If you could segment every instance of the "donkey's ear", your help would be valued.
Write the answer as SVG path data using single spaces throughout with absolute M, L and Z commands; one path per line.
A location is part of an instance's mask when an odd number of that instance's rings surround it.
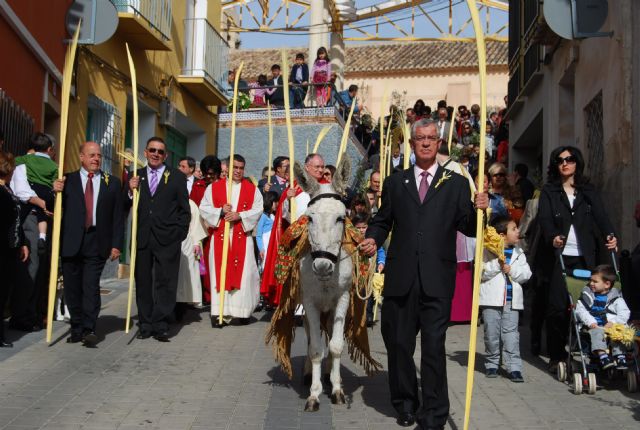
M 342 194 L 346 191 L 348 182 L 350 178 L 351 174 L 351 162 L 349 158 L 345 155 L 342 159 L 337 167 L 336 172 L 332 180 L 332 185 L 334 189 L 337 193 Z
M 319 184 L 317 180 L 308 174 L 301 164 L 296 161 L 294 165 L 294 175 L 297 182 L 300 187 L 306 192 L 310 195 L 314 195 L 319 188 Z

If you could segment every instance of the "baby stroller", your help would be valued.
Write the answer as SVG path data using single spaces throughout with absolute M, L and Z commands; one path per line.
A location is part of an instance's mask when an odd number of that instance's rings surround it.
M 570 314 L 570 320 L 568 341 L 569 351 L 566 361 L 558 363 L 557 375 L 558 381 L 565 382 L 570 378 L 574 394 L 578 395 L 584 393 L 595 394 L 597 390 L 597 380 L 596 375 L 600 370 L 598 361 L 591 361 L 591 351 L 587 333 L 581 330 L 581 325 L 576 316 L 576 304 L 580 297 L 583 289 L 591 277 L 591 272 L 587 270 L 574 270 L 571 277 L 567 275 L 562 255 L 560 254 L 559 259 L 564 280 L 569 294 Z M 637 350 L 633 355 L 627 354 L 628 369 L 626 370 L 627 376 L 627 387 L 630 392 L 634 392 L 637 388 L 637 379 L 638 363 L 636 359 Z M 607 370 L 607 379 L 613 379 L 620 371 L 615 369 Z M 617 266 L 614 258 L 613 262 L 617 273 Z M 614 288 L 620 287 L 617 284 Z

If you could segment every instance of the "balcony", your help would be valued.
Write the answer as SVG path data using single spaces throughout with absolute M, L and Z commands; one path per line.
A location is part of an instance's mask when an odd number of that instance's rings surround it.
M 119 23 L 117 32 L 128 42 L 139 48 L 147 50 L 162 50 L 167 51 L 172 49 L 168 43 L 170 39 L 172 20 L 172 0 L 111 0 L 118 10 Z
M 202 18 L 185 19 L 185 32 L 186 48 L 185 63 L 181 75 L 177 78 L 178 82 L 203 103 L 208 106 L 225 105 L 229 102 L 226 93 L 226 76 L 228 64 L 228 55 L 229 47 L 227 43 L 207 20 Z

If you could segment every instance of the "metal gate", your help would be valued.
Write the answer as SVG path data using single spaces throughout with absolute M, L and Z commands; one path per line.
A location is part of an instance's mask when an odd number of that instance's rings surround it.
M 121 115 L 116 107 L 90 94 L 88 102 L 86 140 L 95 142 L 100 145 L 102 153 L 102 170 L 113 175 L 117 162 L 117 150 L 122 147 Z
M 35 125 L 34 119 L 6 94 L 4 90 L 0 89 L 0 130 L 4 135 L 4 145 L 3 150 L 11 153 L 17 156 L 25 154 L 29 145 L 30 136 L 33 134 Z

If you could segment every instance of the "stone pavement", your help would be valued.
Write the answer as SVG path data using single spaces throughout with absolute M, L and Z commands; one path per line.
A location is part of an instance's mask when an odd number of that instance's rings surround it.
M 55 322 L 54 344 L 46 345 L 43 332 L 25 335 L 9 332 L 16 348 L 0 350 L 0 429 L 165 429 L 169 430 L 260 429 L 399 429 L 388 400 L 386 371 L 369 378 L 345 357 L 342 372 L 348 405 L 332 406 L 327 396 L 321 398 L 320 412 L 303 413 L 308 388 L 301 385 L 301 372 L 305 349 L 304 331 L 299 328 L 292 354 L 296 371 L 292 382 L 275 366 L 270 349 L 263 344 L 268 317 L 258 312 L 250 325 L 211 329 L 207 314 L 190 311 L 183 326 L 174 326 L 171 342 L 165 345 L 152 339 L 136 340 L 134 331 L 124 334 L 125 281 L 106 281 L 102 286 L 114 291 L 104 299 L 97 333 L 103 337 L 95 350 L 65 343 L 65 335 L 68 325 Z M 595 395 L 572 395 L 568 386 L 555 381 L 544 369 L 545 361 L 525 355 L 525 384 L 514 384 L 503 378 L 488 380 L 482 375 L 482 355 L 478 354 L 471 429 L 637 429 L 640 422 L 640 396 L 626 393 L 624 381 L 607 385 Z M 447 428 L 462 429 L 469 325 L 456 325 L 449 329 L 447 354 L 452 415 Z M 371 332 L 373 355 L 385 364 L 387 360 L 378 328 Z M 529 344 L 523 335 L 522 346 Z M 480 337 L 479 352 L 483 348 Z

